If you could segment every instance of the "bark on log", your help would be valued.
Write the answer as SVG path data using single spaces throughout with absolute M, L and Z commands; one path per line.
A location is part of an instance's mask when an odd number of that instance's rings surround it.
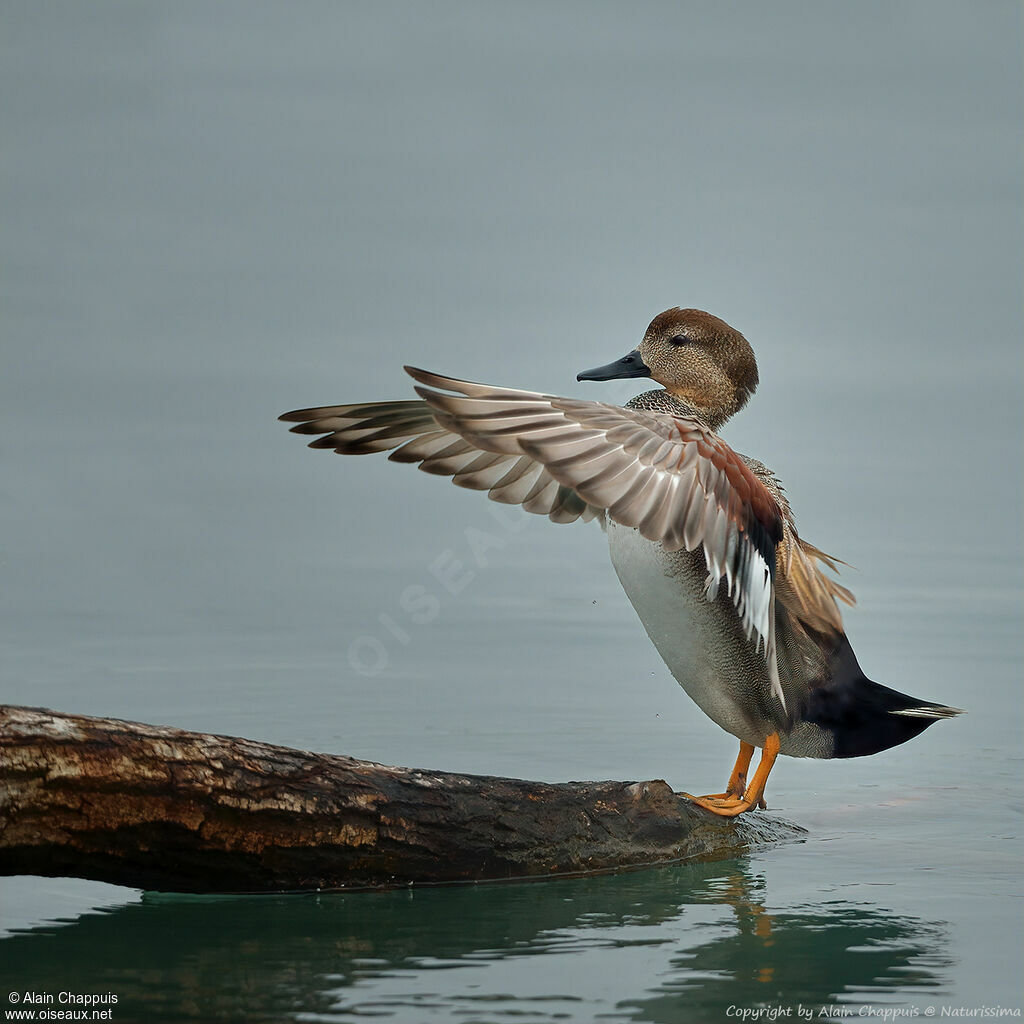
M 148 889 L 185 892 L 239 892 L 370 887 L 592 873 L 677 860 L 730 858 L 752 845 L 792 837 L 802 830 L 756 813 L 726 821 L 697 808 L 662 781 L 546 783 L 391 767 L 338 755 L 315 754 L 249 740 L 23 707 L 0 706 L 0 873 L 82 877 Z

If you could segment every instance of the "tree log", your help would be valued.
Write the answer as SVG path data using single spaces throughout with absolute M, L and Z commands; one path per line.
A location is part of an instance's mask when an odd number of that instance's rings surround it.
M 0 873 L 82 877 L 147 889 L 184 892 L 242 892 L 375 887 L 591 873 L 679 860 L 732 858 L 751 845 L 794 837 L 801 829 L 756 813 L 726 821 L 696 807 L 662 781 L 546 783 L 391 767 L 338 755 L 316 754 L 243 739 L 23 707 L 0 706 Z

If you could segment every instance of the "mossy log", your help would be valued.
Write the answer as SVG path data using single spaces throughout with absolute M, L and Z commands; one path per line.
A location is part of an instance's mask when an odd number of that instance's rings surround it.
M 720 819 L 696 807 L 662 781 L 548 783 L 392 767 L 339 755 L 316 754 L 244 739 L 24 707 L 0 706 L 0 873 L 82 877 L 147 889 L 184 892 L 245 892 L 399 886 L 594 873 L 686 859 L 732 858 L 751 845 L 793 837 L 800 829 L 754 812 L 736 820 Z

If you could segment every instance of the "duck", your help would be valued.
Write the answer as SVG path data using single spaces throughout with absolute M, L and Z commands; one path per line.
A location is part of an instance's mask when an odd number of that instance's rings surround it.
M 840 606 L 855 604 L 852 593 L 837 580 L 839 562 L 802 538 L 781 482 L 765 464 L 734 451 L 718 434 L 726 422 L 746 406 L 760 382 L 754 351 L 742 333 L 704 310 L 674 307 L 653 317 L 638 346 L 614 362 L 577 374 L 578 382 L 649 378 L 660 386 L 619 405 L 477 383 L 406 366 L 418 399 L 304 408 L 280 416 L 299 435 L 319 435 L 308 447 L 344 454 L 388 453 L 391 461 L 408 464 L 560 524 L 597 520 L 604 531 L 615 572 L 644 628 L 675 680 L 712 721 L 739 740 L 739 752 L 723 792 L 687 798 L 713 815 L 729 818 L 765 806 L 765 785 L 778 756 L 830 759 L 872 755 L 910 740 L 936 721 L 957 716 L 962 710 L 910 696 L 865 677 L 846 634 Z M 753 754 L 760 749 L 759 764 L 749 777 Z

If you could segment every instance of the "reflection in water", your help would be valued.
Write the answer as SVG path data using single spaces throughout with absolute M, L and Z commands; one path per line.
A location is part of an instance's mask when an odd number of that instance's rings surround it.
M 820 1006 L 839 1002 L 886 1003 L 939 990 L 950 962 L 945 926 L 893 915 L 878 908 L 839 901 L 816 903 L 812 909 L 769 913 L 763 905 L 763 882 L 736 865 L 729 875 L 708 878 L 690 894 L 694 901 L 727 903 L 735 914 L 733 927 L 672 957 L 668 980 L 649 998 L 625 1001 L 619 1005 L 636 1011 L 633 1020 L 674 1023 L 699 1013 L 720 1014 L 726 1006 L 789 1005 Z
M 617 967 L 603 978 L 602 1019 L 666 1022 L 722 1015 L 730 1004 L 893 1001 L 942 986 L 949 963 L 944 926 L 892 915 L 878 908 L 841 902 L 819 904 L 809 911 L 766 912 L 762 880 L 743 862 L 676 866 L 598 878 L 378 893 L 240 897 L 146 896 L 142 903 L 90 914 L 65 927 L 41 926 L 0 941 L 0 980 L 10 989 L 113 991 L 119 995 L 117 1020 L 222 1020 L 345 1019 L 366 1012 L 402 1020 L 451 1020 L 454 1004 L 463 1007 L 460 1020 L 494 1020 L 527 1008 L 485 970 L 517 961 L 533 971 L 529 1015 L 546 1020 L 554 1006 L 569 1017 L 588 1006 L 588 990 L 572 991 L 571 957 L 603 950 Z M 641 946 L 641 959 L 628 955 Z

